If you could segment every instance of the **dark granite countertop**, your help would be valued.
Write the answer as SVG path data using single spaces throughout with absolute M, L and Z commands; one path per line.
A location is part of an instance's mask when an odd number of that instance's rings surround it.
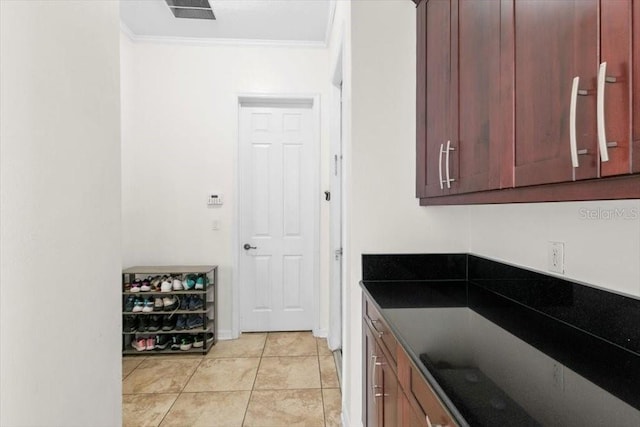
M 640 350 L 638 346 L 640 325 L 640 300 L 464 254 L 410 255 L 364 255 L 362 288 L 372 299 L 407 353 L 449 409 L 460 425 L 484 426 L 531 425 L 568 426 L 640 426 Z M 430 276 L 429 269 L 438 265 L 436 275 Z M 406 280 L 394 280 L 389 276 L 395 273 Z M 449 275 L 446 266 L 454 270 Z

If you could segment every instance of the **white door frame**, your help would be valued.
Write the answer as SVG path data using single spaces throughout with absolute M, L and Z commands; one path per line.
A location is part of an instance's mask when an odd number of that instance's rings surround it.
M 243 93 L 237 95 L 236 102 L 237 113 L 236 134 L 236 147 L 234 163 L 235 169 L 235 217 L 232 228 L 232 247 L 233 259 L 232 284 L 231 288 L 232 296 L 231 330 L 229 338 L 237 338 L 240 334 L 240 308 L 239 287 L 241 282 L 239 269 L 241 248 L 240 223 L 241 204 L 240 190 L 240 144 L 239 135 L 240 115 L 242 106 L 263 106 L 284 105 L 291 106 L 312 104 L 313 132 L 313 141 L 312 153 L 315 159 L 312 182 L 315 193 L 313 207 L 313 285 L 313 334 L 318 335 L 320 331 L 320 303 L 319 299 L 320 293 L 319 287 L 320 265 L 320 200 L 322 193 L 320 187 L 320 150 L 321 144 L 320 119 L 320 94 L 281 94 L 259 93 Z M 221 338 L 226 338 L 225 334 L 220 334 Z
M 344 196 L 343 129 L 342 88 L 343 76 L 343 47 L 341 41 L 333 70 L 331 81 L 331 140 L 330 149 L 331 157 L 330 161 L 331 175 L 335 173 L 334 168 L 338 169 L 338 191 L 334 191 L 333 176 L 331 178 L 332 188 L 332 201 L 339 204 L 339 211 L 332 206 L 330 210 L 330 223 L 329 304 L 329 324 L 328 343 L 331 350 L 342 349 L 344 314 L 344 283 L 343 275 L 345 270 L 344 237 Z M 336 267 L 336 256 L 335 249 L 342 249 L 339 261 L 339 267 Z M 334 157 L 336 148 L 339 148 L 340 156 L 336 161 Z M 336 317 L 339 321 L 336 326 Z

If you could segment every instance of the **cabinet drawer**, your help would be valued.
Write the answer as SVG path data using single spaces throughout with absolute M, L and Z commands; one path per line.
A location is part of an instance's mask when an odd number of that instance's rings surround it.
M 365 311 L 364 316 L 365 321 L 379 340 L 382 342 L 392 361 L 395 369 L 396 360 L 397 342 L 391 331 L 374 305 L 365 297 L 364 302 Z
M 399 348 L 397 356 L 398 362 L 398 374 L 400 386 L 404 391 L 409 402 L 421 419 L 426 421 L 427 417 L 432 426 L 452 427 L 457 425 L 429 385 L 423 377 L 419 369 L 415 367 L 406 354 L 403 349 Z

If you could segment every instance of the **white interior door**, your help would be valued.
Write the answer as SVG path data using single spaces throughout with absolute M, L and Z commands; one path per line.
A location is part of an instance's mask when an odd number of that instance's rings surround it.
M 309 330 L 313 329 L 314 253 L 314 209 L 317 190 L 314 186 L 314 174 L 318 173 L 314 165 L 314 117 L 310 103 L 306 105 L 255 106 L 242 104 L 240 110 L 240 238 L 239 271 L 241 318 L 241 331 L 278 331 Z

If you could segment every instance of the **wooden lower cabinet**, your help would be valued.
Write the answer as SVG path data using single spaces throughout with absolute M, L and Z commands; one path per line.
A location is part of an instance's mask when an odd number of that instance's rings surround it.
M 363 422 L 366 427 L 452 427 L 457 426 L 452 417 L 431 388 L 418 369 L 411 361 L 403 348 L 387 330 L 386 342 L 393 342 L 394 358 L 390 354 L 388 345 L 381 339 L 384 335 L 374 328 L 370 316 L 380 316 L 366 297 L 363 301 L 363 387 Z

